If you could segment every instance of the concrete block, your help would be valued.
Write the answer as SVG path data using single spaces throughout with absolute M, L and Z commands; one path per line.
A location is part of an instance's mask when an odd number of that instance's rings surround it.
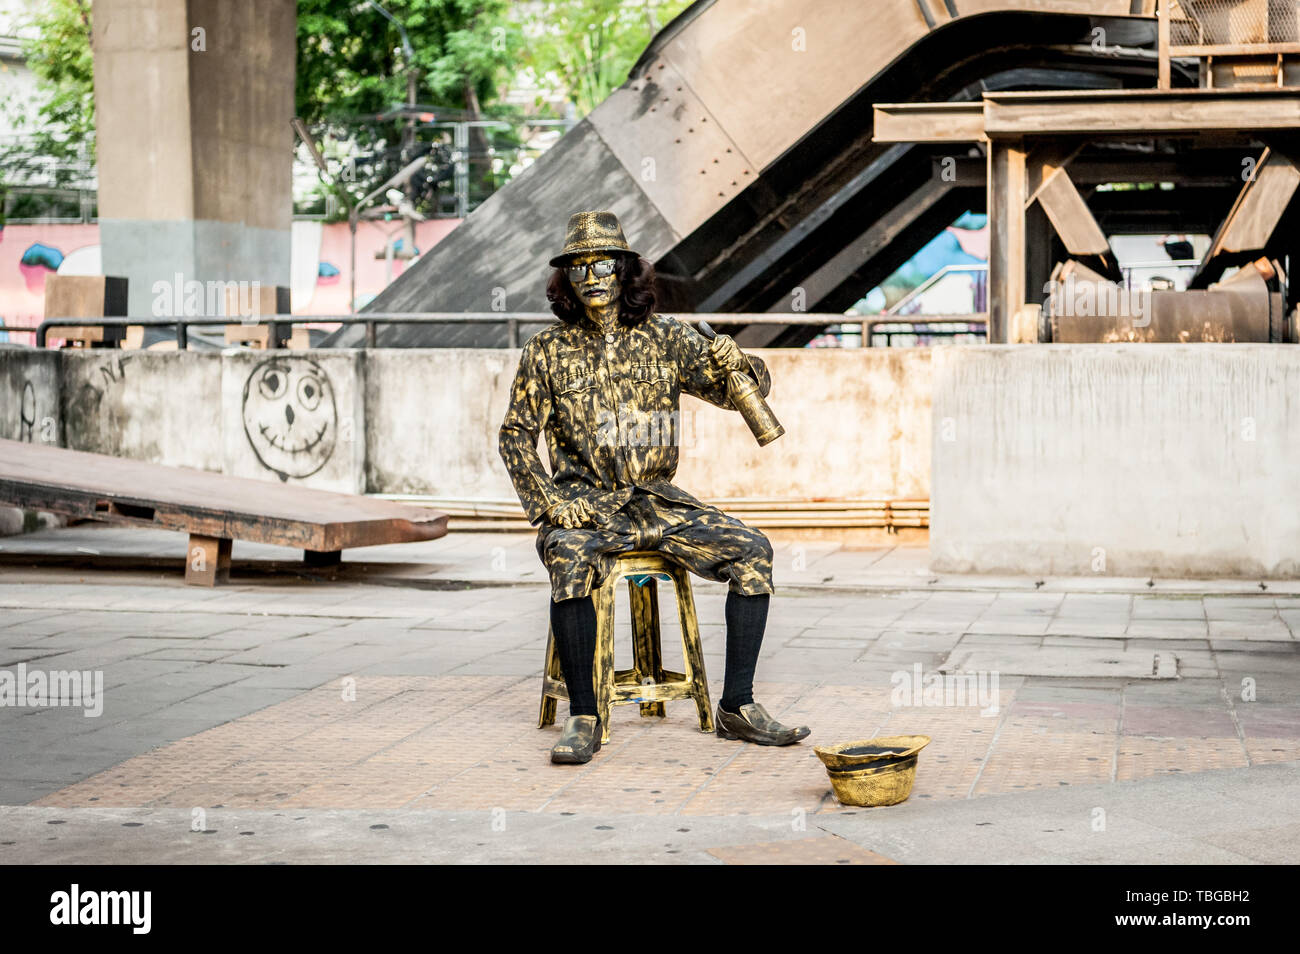
M 953 347 L 935 350 L 931 565 L 936 572 L 1188 577 L 1288 577 L 1300 572 L 1300 511 L 1294 507 L 1289 476 L 1300 469 L 1300 446 L 1293 440 L 1300 422 L 1300 351 L 1267 344 L 1145 344 Z

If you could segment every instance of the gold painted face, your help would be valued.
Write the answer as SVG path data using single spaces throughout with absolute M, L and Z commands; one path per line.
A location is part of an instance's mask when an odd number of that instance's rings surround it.
M 595 274 L 601 269 L 587 267 L 580 278 L 575 280 L 570 272 L 570 282 L 579 300 L 588 307 L 600 308 L 617 301 L 621 293 L 621 285 L 616 270 L 602 277 Z M 584 266 L 591 266 L 595 263 L 615 260 L 611 253 L 597 252 L 576 254 L 570 262 L 571 267 Z

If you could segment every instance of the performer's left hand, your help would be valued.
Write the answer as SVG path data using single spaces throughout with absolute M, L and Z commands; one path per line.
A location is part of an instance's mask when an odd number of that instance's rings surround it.
M 750 373 L 750 364 L 731 336 L 719 334 L 713 340 L 710 346 L 710 351 L 714 361 L 718 367 L 725 371 L 740 371 L 746 374 Z

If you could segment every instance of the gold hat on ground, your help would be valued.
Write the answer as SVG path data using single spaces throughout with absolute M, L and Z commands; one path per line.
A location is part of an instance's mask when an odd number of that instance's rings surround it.
M 915 777 L 918 752 L 932 741 L 930 737 L 922 735 L 904 735 L 857 740 L 826 747 L 817 746 L 814 750 L 823 763 L 830 778 L 835 795 L 842 804 L 871 807 L 897 804 L 909 798 Z

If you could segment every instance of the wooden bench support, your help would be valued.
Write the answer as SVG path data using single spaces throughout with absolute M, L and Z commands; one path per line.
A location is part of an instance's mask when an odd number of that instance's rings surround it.
M 189 537 L 186 561 L 185 584 L 211 587 L 221 583 L 229 583 L 231 564 L 232 540 L 227 538 L 215 538 L 191 533 Z
M 307 567 L 334 567 L 340 565 L 342 552 L 353 548 L 438 539 L 447 532 L 447 515 L 430 508 L 264 480 L 236 477 L 0 438 L 0 505 L 61 513 L 73 518 L 183 532 L 189 537 L 184 560 L 186 584 L 212 586 L 229 581 L 233 539 L 290 548 L 301 553 Z M 322 581 L 338 574 L 319 572 Z

